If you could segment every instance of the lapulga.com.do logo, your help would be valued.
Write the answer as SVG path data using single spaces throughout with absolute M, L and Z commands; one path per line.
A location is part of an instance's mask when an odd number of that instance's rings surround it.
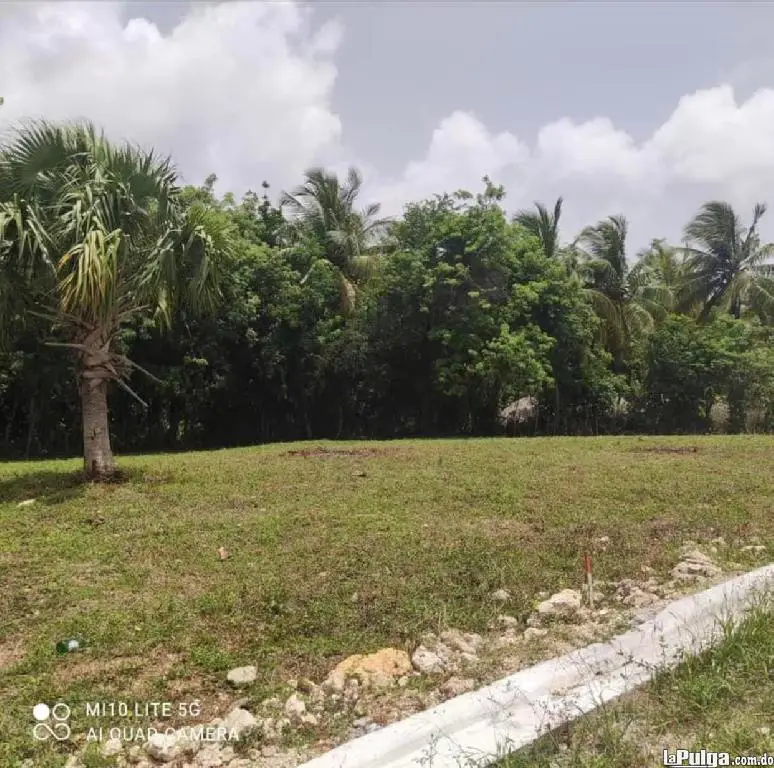
M 58 741 L 64 741 L 70 738 L 71 729 L 68 723 L 71 713 L 71 709 L 67 704 L 60 702 L 50 707 L 44 703 L 36 704 L 33 708 L 33 717 L 37 721 L 33 728 L 33 735 L 36 740 L 45 741 L 52 739 Z

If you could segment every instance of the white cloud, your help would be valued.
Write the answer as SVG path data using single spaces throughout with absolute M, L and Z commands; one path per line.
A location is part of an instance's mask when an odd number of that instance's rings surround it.
M 122 3 L 86 2 L 33 4 L 6 7 L 0 34 L 0 69 L 5 100 L 0 116 L 4 124 L 22 117 L 45 115 L 49 119 L 69 119 L 87 116 L 113 136 L 155 145 L 162 151 L 172 153 L 188 179 L 198 182 L 211 172 L 217 172 L 225 188 L 259 184 L 265 178 L 276 184 L 292 183 L 305 168 L 338 142 L 342 125 L 330 105 L 336 73 L 333 58 L 342 30 L 330 24 L 315 31 L 309 28 L 308 12 L 291 2 L 234 2 L 213 6 L 197 6 L 173 31 L 163 36 L 156 26 L 143 18 L 121 23 Z
M 115 137 L 129 138 L 171 153 L 189 182 L 200 182 L 210 171 L 219 174 L 223 188 L 240 192 L 267 179 L 275 189 L 295 186 L 307 166 L 320 163 L 342 170 L 351 162 L 365 170 L 369 196 L 383 201 L 386 213 L 398 212 L 404 202 L 462 188 L 479 190 L 484 173 L 505 186 L 510 210 L 565 196 L 565 235 L 570 238 L 581 226 L 618 211 L 630 216 L 633 247 L 645 245 L 652 236 L 675 237 L 702 201 L 715 197 L 727 198 L 746 214 L 754 201 L 769 195 L 774 162 L 774 89 L 761 89 L 740 104 L 731 85 L 723 85 L 684 96 L 663 124 L 641 142 L 602 115 L 582 123 L 565 116 L 542 127 L 534 138 L 494 131 L 469 112 L 456 111 L 439 121 L 423 155 L 408 162 L 400 173 L 387 175 L 376 157 L 353 157 L 342 141 L 342 126 L 332 104 L 337 73 L 334 61 L 342 31 L 335 23 L 313 29 L 308 10 L 293 2 L 253 1 L 196 7 L 167 34 L 145 19 L 122 22 L 122 12 L 131 4 L 100 2 L 0 5 L 0 90 L 6 101 L 0 112 L 0 126 L 24 117 L 42 115 L 55 120 L 88 116 Z M 411 104 L 395 104 L 397 128 L 401 110 L 411 109 Z
M 731 86 L 725 86 L 700 91 L 682 98 L 669 120 L 654 133 L 650 145 L 675 178 L 688 181 L 733 183 L 754 177 L 764 181 L 774 167 L 774 90 L 764 89 L 758 91 L 742 104 L 737 104 Z
M 610 214 L 622 212 L 630 217 L 633 246 L 642 248 L 655 236 L 679 237 L 681 228 L 704 200 L 720 197 L 734 203 L 746 216 L 753 203 L 772 193 L 771 180 L 774 169 L 774 89 L 761 89 L 739 105 L 730 86 L 724 85 L 683 96 L 672 114 L 648 139 L 639 143 L 603 116 L 579 124 L 565 117 L 542 127 L 532 148 L 510 133 L 494 135 L 472 114 L 456 112 L 443 120 L 433 134 L 424 159 L 409 162 L 399 179 L 371 186 L 372 193 L 393 209 L 398 200 L 422 198 L 430 192 L 455 190 L 460 186 L 478 190 L 484 172 L 505 185 L 509 209 L 530 206 L 535 199 L 551 202 L 560 195 L 565 195 L 565 235 L 569 238 L 584 225 Z
M 458 111 L 443 120 L 433 134 L 426 158 L 408 164 L 400 179 L 370 185 L 372 190 L 377 190 L 386 211 L 397 212 L 407 200 L 421 199 L 438 192 L 453 192 L 461 188 L 478 189 L 485 174 L 496 180 L 506 175 L 512 175 L 517 168 L 529 158 L 529 149 L 510 133 L 491 134 L 483 124 L 470 114 Z

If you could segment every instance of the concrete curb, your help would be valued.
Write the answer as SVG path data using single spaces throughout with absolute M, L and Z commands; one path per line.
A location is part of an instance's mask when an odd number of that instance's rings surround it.
M 774 583 L 774 565 L 769 565 L 715 586 L 703 592 L 677 600 L 634 629 L 606 643 L 598 643 L 539 664 L 338 747 L 304 764 L 300 768 L 460 768 L 489 765 L 505 754 L 529 744 L 547 730 L 565 724 L 649 680 L 657 670 L 676 665 L 686 653 L 693 654 L 711 645 L 719 633 L 722 620 L 739 619 Z

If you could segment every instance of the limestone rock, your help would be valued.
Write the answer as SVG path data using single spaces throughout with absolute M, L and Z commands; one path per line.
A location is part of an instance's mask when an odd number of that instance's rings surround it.
M 246 666 L 244 667 L 236 668 L 229 671 L 227 675 L 227 680 L 235 687 L 242 687 L 252 684 L 257 678 L 257 668 L 254 666 Z
M 688 549 L 684 548 L 681 560 L 672 570 L 672 575 L 676 580 L 687 581 L 696 580 L 702 578 L 713 578 L 721 574 L 722 570 L 716 565 L 711 560 L 708 556 L 696 549 Z
M 495 591 L 491 595 L 492 599 L 497 602 L 504 603 L 508 601 L 511 597 L 510 593 L 506 590 L 501 588 Z
M 339 693 L 343 692 L 348 678 L 357 678 L 363 687 L 383 688 L 388 687 L 400 677 L 411 672 L 411 660 L 406 652 L 395 648 L 384 648 L 372 654 L 350 656 L 335 667 L 323 684 L 323 689 L 328 693 Z
M 524 631 L 523 635 L 524 641 L 529 641 L 538 638 L 543 637 L 548 634 L 548 630 L 543 628 L 529 627 Z
M 411 658 L 411 662 L 418 671 L 424 674 L 439 674 L 445 671 L 447 667 L 442 658 L 435 652 L 430 650 L 421 644 L 415 651 Z
M 145 750 L 149 756 L 158 761 L 164 763 L 170 762 L 178 757 L 182 754 L 181 744 L 176 733 L 153 733 L 145 746 Z
M 102 752 L 103 756 L 108 757 L 115 756 L 121 753 L 123 747 L 120 739 L 112 738 L 103 743 Z
M 296 694 L 289 697 L 284 706 L 283 710 L 286 716 L 291 720 L 300 720 L 302 716 L 306 714 L 306 707 L 305 702 Z
M 311 727 L 315 727 L 319 725 L 319 719 L 315 714 L 308 713 L 301 716 L 299 720 L 300 724 L 306 726 Z
M 233 729 L 240 738 L 243 734 L 259 725 L 259 722 L 252 713 L 247 710 L 240 708 L 235 708 L 223 719 L 221 726 L 231 732 Z
M 450 629 L 441 633 L 441 640 L 453 649 L 462 653 L 475 656 L 483 642 L 483 638 L 479 635 L 474 633 L 463 633 L 459 630 L 455 629 Z
M 571 589 L 564 589 L 537 605 L 537 615 L 544 618 L 556 618 L 570 620 L 576 618 L 582 606 L 582 597 L 579 591 Z
M 209 744 L 204 747 L 197 755 L 193 764 L 197 768 L 219 768 L 224 765 L 225 761 L 224 753 L 219 744 Z

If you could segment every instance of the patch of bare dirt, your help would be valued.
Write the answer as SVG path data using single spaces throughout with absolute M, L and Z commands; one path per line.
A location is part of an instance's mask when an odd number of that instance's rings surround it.
M 74 656 L 67 659 L 69 663 L 58 668 L 54 674 L 55 681 L 59 684 L 67 684 L 85 679 L 103 682 L 132 675 L 132 687 L 141 688 L 144 683 L 165 675 L 181 660 L 182 656 L 171 654 L 152 654 L 147 657 L 137 656 L 130 656 L 107 659 L 90 658 L 87 651 L 83 657 Z
M 649 535 L 653 538 L 662 539 L 669 539 L 676 535 L 680 530 L 680 526 L 674 520 L 662 517 L 653 517 L 648 521 L 647 526 Z
M 365 457 L 381 455 L 387 452 L 383 449 L 368 448 L 356 449 L 329 449 L 321 447 L 319 448 L 294 450 L 288 451 L 285 455 L 289 456 L 307 458 L 338 458 Z
M 634 449 L 634 452 L 665 454 L 694 454 L 698 453 L 698 447 L 694 446 L 681 447 L 665 446 L 650 446 Z
M 7 639 L 0 644 L 0 671 L 10 668 L 21 661 L 25 655 L 23 646 L 20 640 Z

